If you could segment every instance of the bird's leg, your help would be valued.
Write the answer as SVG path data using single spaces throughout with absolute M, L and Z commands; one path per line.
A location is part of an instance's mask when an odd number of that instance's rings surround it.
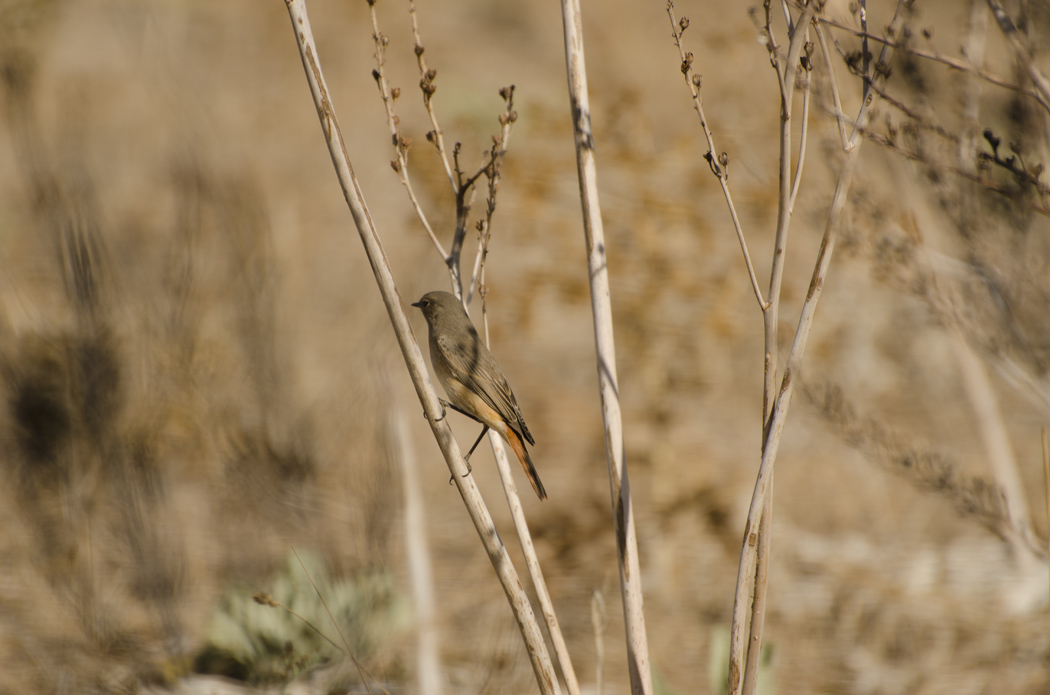
M 486 424 L 478 437 L 464 458 L 464 461 L 467 463 L 468 469 L 467 473 L 462 477 L 466 477 L 471 474 L 472 470 L 469 460 L 470 457 L 486 433 L 490 429 Z M 450 477 L 450 485 L 454 479 Z
M 489 429 L 488 425 L 484 425 L 482 430 L 477 439 L 472 446 L 465 457 L 464 457 L 468 464 L 469 469 L 469 459 L 472 454 L 482 439 Z

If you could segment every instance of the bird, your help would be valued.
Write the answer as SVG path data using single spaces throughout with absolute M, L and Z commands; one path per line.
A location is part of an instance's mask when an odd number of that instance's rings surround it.
M 467 455 L 468 459 L 488 429 L 496 431 L 509 445 L 517 457 L 537 496 L 542 500 L 547 499 L 547 494 L 524 443 L 534 445 L 535 441 L 526 424 L 511 387 L 494 357 L 481 339 L 459 299 L 449 292 L 431 291 L 411 305 L 421 310 L 429 328 L 429 344 L 432 367 L 449 398 L 448 405 L 483 424 L 484 428 Z

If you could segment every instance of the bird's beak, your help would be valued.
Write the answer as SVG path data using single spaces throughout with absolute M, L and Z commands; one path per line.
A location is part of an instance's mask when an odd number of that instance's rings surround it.
M 421 301 L 417 301 L 419 302 L 412 303 L 411 306 L 419 308 L 423 308 L 421 306 Z

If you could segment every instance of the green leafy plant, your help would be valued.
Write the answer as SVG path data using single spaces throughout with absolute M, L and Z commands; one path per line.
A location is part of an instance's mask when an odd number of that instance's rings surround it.
M 392 578 L 383 570 L 341 580 L 331 577 L 321 558 L 305 553 L 299 554 L 303 564 L 290 552 L 285 564 L 273 579 L 270 593 L 254 593 L 244 585 L 233 586 L 224 593 L 207 631 L 207 645 L 197 659 L 197 670 L 216 673 L 253 682 L 289 681 L 311 667 L 346 655 L 347 647 L 355 661 L 363 662 L 405 624 L 407 604 L 395 589 Z

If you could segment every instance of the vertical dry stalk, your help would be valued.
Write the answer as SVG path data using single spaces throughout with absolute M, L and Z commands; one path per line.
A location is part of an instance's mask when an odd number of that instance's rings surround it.
M 526 595 L 472 477 L 466 476 L 467 468 L 428 375 L 421 351 L 413 336 L 384 250 L 354 175 L 332 102 L 322 72 L 304 0 L 285 0 L 287 6 L 306 75 L 337 176 L 375 276 L 409 373 L 428 420 L 482 542 L 504 590 L 522 634 L 541 692 L 561 693 L 540 629 Z
M 734 695 L 742 692 L 751 695 L 756 685 L 757 661 L 761 647 L 761 625 L 766 586 L 764 565 L 769 559 L 759 560 L 759 553 L 768 553 L 769 544 L 766 514 L 770 511 L 773 469 L 794 387 L 794 377 L 801 363 L 836 241 L 840 220 L 858 157 L 862 131 L 869 120 L 871 107 L 878 97 L 877 91 L 866 91 L 866 95 L 846 149 L 848 153 L 837 182 L 813 274 L 776 398 L 769 397 L 776 377 L 776 323 L 775 319 L 782 271 L 783 253 L 786 247 L 787 219 L 779 218 L 769 298 L 770 309 L 766 311 L 766 380 L 764 392 L 768 398 L 765 405 L 769 413 L 763 441 L 762 458 L 749 510 L 739 564 L 730 640 L 729 692 Z M 790 97 L 787 80 L 792 80 L 802 45 L 794 40 L 802 36 L 812 15 L 804 11 L 802 20 L 795 24 L 787 62 L 778 68 L 782 97 L 782 119 L 787 120 Z M 790 180 L 785 180 L 790 171 L 782 159 L 790 156 L 790 141 L 782 129 L 780 200 L 782 215 L 790 215 Z M 900 0 L 887 33 L 897 36 L 904 19 L 901 10 L 905 0 Z M 885 43 L 877 63 L 885 65 L 892 49 Z M 752 577 L 754 577 L 754 601 L 751 603 Z M 749 637 L 745 639 L 744 624 L 749 625 Z M 745 657 L 748 663 L 746 673 L 741 673 Z
M 596 658 L 596 695 L 603 695 L 604 633 L 606 618 L 604 601 L 601 592 L 596 589 L 592 594 L 591 609 L 592 626 L 594 634 Z
M 489 428 L 488 436 L 514 525 L 530 577 L 537 595 L 547 628 L 570 695 L 580 695 L 580 688 L 566 643 L 560 627 L 531 536 L 520 498 L 515 484 L 511 467 L 501 437 L 497 433 Z M 484 326 L 485 343 L 489 344 L 488 324 L 486 319 Z
M 777 225 L 768 294 L 763 307 L 764 343 L 763 422 L 763 450 L 766 445 L 765 435 L 771 418 L 777 379 L 779 305 L 792 209 L 804 162 L 804 149 L 808 118 L 808 77 L 798 160 L 794 177 L 791 172 L 792 111 L 797 72 L 801 70 L 800 57 L 806 44 L 813 12 L 812 4 L 807 4 L 798 20 L 793 23 L 787 5 L 783 6 L 790 39 L 786 57 L 782 62 L 773 36 L 768 5 L 766 25 L 767 45 L 777 75 L 781 100 L 780 139 L 780 169 Z M 750 695 L 756 687 L 764 623 L 772 524 L 772 469 L 770 471 L 769 483 L 764 492 L 763 509 L 760 523 L 749 626 L 749 642 L 743 676 L 742 691 Z M 739 661 L 730 661 L 730 680 L 739 679 Z M 736 620 L 730 636 L 740 642 L 743 634 Z M 738 577 L 738 582 L 751 583 L 751 576 Z
M 953 342 L 965 389 L 976 419 L 977 431 L 985 450 L 985 454 L 994 479 L 1002 494 L 1009 525 L 1023 533 L 1029 529 L 1029 511 L 1013 450 L 993 388 L 984 365 L 960 333 L 955 330 Z M 1015 551 L 1014 556 L 1016 562 L 1030 561 L 1034 559 L 1019 536 L 1008 536 L 1007 541 Z
M 422 695 L 443 695 L 443 678 L 438 651 L 439 635 L 436 618 L 432 564 L 427 542 L 426 523 L 423 496 L 419 483 L 417 462 L 403 414 L 396 408 L 391 408 L 390 416 L 395 456 L 401 466 L 405 500 L 405 532 L 407 557 L 416 617 L 417 633 L 416 673 L 418 692 Z
M 644 616 L 639 562 L 633 509 L 625 457 L 618 387 L 606 248 L 598 199 L 593 135 L 591 127 L 582 34 L 582 19 L 578 0 L 562 0 L 562 8 L 568 82 L 582 204 L 598 371 L 604 423 L 612 506 L 618 553 L 621 591 L 624 611 L 628 661 L 632 691 L 636 695 L 653 693 Z
M 492 447 L 512 518 L 529 574 L 535 589 L 549 634 L 570 695 L 580 695 L 580 686 L 554 608 L 530 534 L 520 498 L 517 493 L 512 470 L 501 439 L 497 433 L 490 429 L 488 433 L 489 440 Z
M 1048 524 L 1048 528 L 1050 528 L 1050 446 L 1048 446 L 1048 439 L 1045 425 L 1041 430 L 1042 458 L 1046 498 L 1045 500 Z M 1050 532 L 1048 532 L 1048 551 L 1050 551 Z

